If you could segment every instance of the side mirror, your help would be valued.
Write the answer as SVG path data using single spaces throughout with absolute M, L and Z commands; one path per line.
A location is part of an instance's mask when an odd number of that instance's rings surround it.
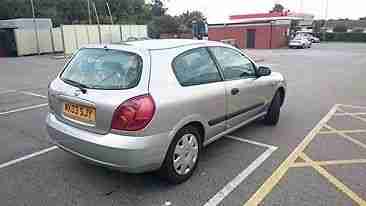
M 264 76 L 269 76 L 271 73 L 271 69 L 269 67 L 259 66 L 257 70 L 257 73 L 259 77 Z

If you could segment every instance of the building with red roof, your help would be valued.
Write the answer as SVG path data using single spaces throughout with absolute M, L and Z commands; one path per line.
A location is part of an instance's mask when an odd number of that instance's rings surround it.
M 283 12 L 258 13 L 250 14 L 245 14 L 229 16 L 229 20 L 225 23 L 213 24 L 209 24 L 208 29 L 208 34 L 209 40 L 231 42 L 240 48 L 256 48 L 260 49 L 279 48 L 287 45 L 288 38 L 290 33 L 289 28 L 290 30 L 291 21 L 295 20 L 299 20 L 299 25 L 304 27 L 311 26 L 314 16 L 309 14 L 296 13 L 288 11 Z

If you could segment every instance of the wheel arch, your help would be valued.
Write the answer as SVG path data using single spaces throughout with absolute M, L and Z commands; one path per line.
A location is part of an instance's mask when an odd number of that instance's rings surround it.
M 202 143 L 205 141 L 206 136 L 208 127 L 209 127 L 207 123 L 206 125 L 205 122 L 201 115 L 197 114 L 193 114 L 195 115 L 191 115 L 184 118 L 175 125 L 169 135 L 171 140 L 173 140 L 173 139 L 178 132 L 183 128 L 188 126 L 192 126 L 198 129 L 201 135 L 201 139 Z
M 201 122 L 197 121 L 192 121 L 194 122 L 191 122 L 183 126 L 182 128 L 189 126 L 191 126 L 197 129 L 201 136 L 200 139 L 201 144 L 202 146 L 205 139 L 205 130 L 204 126 Z

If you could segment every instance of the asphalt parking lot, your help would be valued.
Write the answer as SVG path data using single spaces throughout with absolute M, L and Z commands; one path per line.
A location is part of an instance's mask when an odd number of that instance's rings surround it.
M 112 171 L 85 163 L 55 147 L 48 139 L 44 123 L 47 112 L 47 84 L 57 73 L 65 62 L 61 59 L 54 59 L 49 56 L 8 58 L 0 58 L 0 205 L 134 205 L 173 206 L 262 205 L 366 205 L 366 82 L 366 44 L 326 43 L 303 50 L 280 49 L 276 50 L 248 50 L 248 54 L 265 60 L 259 64 L 269 65 L 273 71 L 278 71 L 284 74 L 288 82 L 287 99 L 283 108 L 279 124 L 275 127 L 269 127 L 255 122 L 209 145 L 204 152 L 197 171 L 189 181 L 180 185 L 172 186 L 162 181 L 152 174 L 134 175 Z

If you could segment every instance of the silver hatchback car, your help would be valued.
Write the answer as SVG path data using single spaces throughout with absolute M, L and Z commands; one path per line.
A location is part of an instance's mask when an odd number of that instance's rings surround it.
M 162 177 L 173 183 L 180 183 L 188 179 L 195 169 L 204 146 L 242 126 L 260 118 L 267 124 L 274 125 L 279 121 L 280 109 L 285 99 L 286 83 L 281 74 L 273 72 L 267 67 L 260 67 L 240 50 L 220 42 L 187 40 L 146 40 L 119 44 L 88 46 L 78 50 L 57 77 L 50 83 L 48 92 L 50 109 L 47 119 L 47 127 L 50 138 L 62 149 L 84 159 L 103 166 L 127 172 L 136 173 L 158 170 Z

